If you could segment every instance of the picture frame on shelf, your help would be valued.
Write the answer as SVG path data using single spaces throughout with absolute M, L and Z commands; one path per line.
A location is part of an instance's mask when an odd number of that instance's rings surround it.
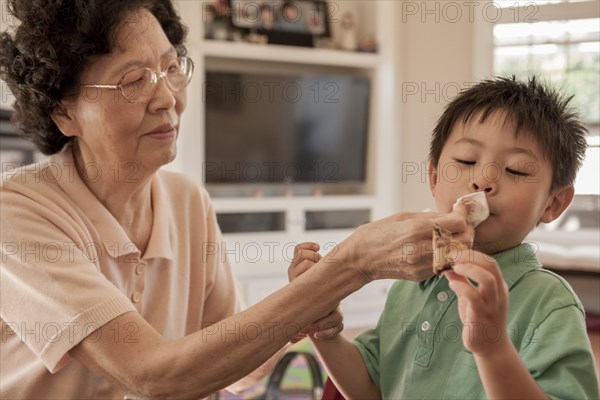
M 274 44 L 314 47 L 315 38 L 329 37 L 330 33 L 327 2 L 323 0 L 228 0 L 231 11 L 231 26 L 247 34 L 267 37 L 267 43 Z

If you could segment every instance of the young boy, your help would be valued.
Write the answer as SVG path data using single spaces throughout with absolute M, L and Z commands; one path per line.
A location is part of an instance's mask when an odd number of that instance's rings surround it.
M 313 340 L 335 385 L 348 398 L 371 399 L 513 398 L 523 399 L 546 398 L 598 399 L 598 387 L 590 344 L 586 332 L 583 307 L 567 283 L 556 275 L 542 268 L 535 255 L 536 246 L 522 242 L 536 224 L 551 222 L 561 215 L 574 196 L 573 182 L 586 150 L 585 129 L 569 106 L 569 101 L 533 79 L 523 83 L 512 78 L 485 81 L 463 92 L 448 105 L 434 130 L 430 151 L 429 171 L 430 187 L 439 212 L 450 212 L 456 199 L 471 192 L 484 191 L 491 215 L 475 229 L 473 250 L 456 251 L 454 269 L 421 282 L 398 281 L 393 286 L 377 326 L 361 335 L 352 343 L 341 336 L 329 341 Z M 297 275 L 292 264 L 289 276 Z

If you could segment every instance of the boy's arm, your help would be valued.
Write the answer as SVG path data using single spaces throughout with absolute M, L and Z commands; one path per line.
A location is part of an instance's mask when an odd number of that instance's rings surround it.
M 381 393 L 377 387 L 373 382 L 361 356 L 356 347 L 348 340 L 341 335 L 332 340 L 324 341 L 312 340 L 331 378 L 340 392 L 348 399 L 382 399 Z
M 456 264 L 452 270 L 444 272 L 450 287 L 457 295 L 459 315 L 463 324 L 462 338 L 464 346 L 473 354 L 484 389 L 488 398 L 539 399 L 549 398 L 531 375 L 511 341 L 506 331 L 508 310 L 508 289 L 497 264 L 494 260 L 482 253 L 469 250 L 457 253 Z M 484 330 L 490 326 L 496 326 L 500 331 L 500 340 L 490 340 Z M 471 283 L 476 282 L 476 286 Z
M 497 351 L 485 356 L 474 355 L 481 380 L 488 398 L 493 399 L 515 399 L 519 398 L 536 399 L 547 399 L 549 398 L 540 387 L 527 369 L 513 344 L 509 340 L 505 340 L 503 345 Z
M 371 379 L 360 353 L 352 343 L 339 334 L 344 325 L 341 320 L 337 321 L 335 317 L 342 315 L 336 308 L 329 316 L 315 322 L 296 337 L 294 342 L 307 335 L 310 337 L 324 364 L 330 377 L 343 395 L 348 399 L 381 399 L 381 393 Z M 305 242 L 297 245 L 295 249 L 294 258 L 288 270 L 288 274 L 290 282 L 311 268 L 322 257 L 318 254 L 319 246 L 315 243 Z M 333 323 L 326 318 L 331 318 L 333 313 Z

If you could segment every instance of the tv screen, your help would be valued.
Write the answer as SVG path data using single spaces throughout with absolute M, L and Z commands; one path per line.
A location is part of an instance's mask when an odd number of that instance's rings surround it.
M 344 182 L 361 182 L 365 180 L 368 123 L 369 111 L 369 83 L 367 79 L 347 76 L 283 75 L 207 72 L 204 90 L 204 100 L 206 105 L 205 156 L 204 177 L 207 184 L 256 183 L 307 183 L 330 184 Z

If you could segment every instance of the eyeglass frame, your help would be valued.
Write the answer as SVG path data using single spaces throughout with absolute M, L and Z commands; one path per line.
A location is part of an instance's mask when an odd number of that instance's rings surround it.
M 180 92 L 188 86 L 192 79 L 195 65 L 192 59 L 187 56 L 180 56 L 173 60 L 187 59 L 191 66 L 188 79 L 185 86 L 178 90 L 174 90 L 166 77 L 167 73 L 166 71 L 172 63 L 170 63 L 161 71 L 157 74 L 155 70 L 151 68 L 145 67 L 136 68 L 125 72 L 116 85 L 102 84 L 80 84 L 79 87 L 90 88 L 107 89 L 118 90 L 126 102 L 135 104 L 142 103 L 149 100 L 139 101 L 133 101 L 127 98 L 124 92 L 122 82 L 125 76 L 133 71 L 140 69 L 149 70 L 151 73 L 152 81 L 156 82 L 153 90 L 155 90 L 158 85 L 158 80 L 163 77 L 169 89 L 174 92 Z

